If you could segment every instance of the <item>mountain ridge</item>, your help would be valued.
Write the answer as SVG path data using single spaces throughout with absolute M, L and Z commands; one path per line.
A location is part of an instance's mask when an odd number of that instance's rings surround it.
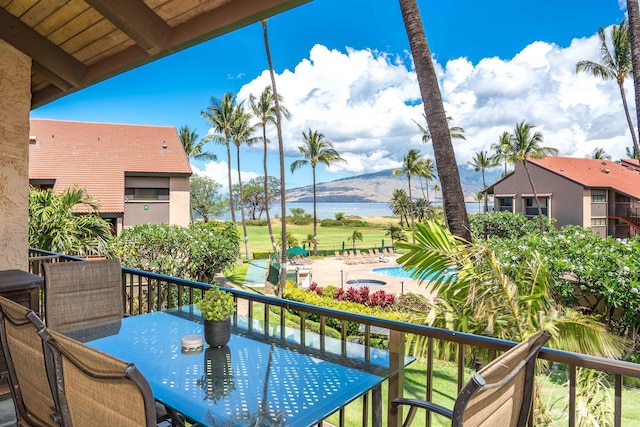
M 408 181 L 405 175 L 393 176 L 392 169 L 387 169 L 381 171 L 354 176 L 316 184 L 317 202 L 353 202 L 358 203 L 369 202 L 387 202 L 391 199 L 394 190 L 401 189 L 408 191 Z M 476 194 L 483 189 L 481 172 L 477 172 L 465 166 L 458 166 L 465 201 L 476 201 Z M 424 181 L 413 176 L 411 188 L 413 198 L 423 197 L 433 201 L 441 200 L 441 193 L 434 194 L 434 184 L 440 185 L 439 178 L 428 183 L 429 189 L 425 187 Z M 313 185 L 308 185 L 287 190 L 287 202 L 313 202 Z M 488 186 L 501 177 L 501 170 L 497 168 L 492 170 L 485 171 L 485 179 Z

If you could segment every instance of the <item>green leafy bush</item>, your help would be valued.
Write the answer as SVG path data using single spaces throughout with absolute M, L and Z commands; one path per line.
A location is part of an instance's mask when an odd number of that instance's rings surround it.
M 534 234 L 541 234 L 539 219 L 538 217 L 530 219 L 519 213 L 514 213 L 506 211 L 500 212 L 488 212 L 470 216 L 469 220 L 471 228 L 472 236 L 476 239 L 486 239 L 495 237 L 512 239 Z M 555 229 L 551 221 L 545 217 L 545 231 L 548 233 L 554 233 Z
M 123 266 L 144 271 L 208 283 L 212 283 L 216 274 L 233 266 L 239 256 L 240 238 L 236 225 L 230 222 L 210 222 L 204 223 L 194 223 L 190 227 L 162 224 L 150 224 L 138 225 L 124 230 L 114 243 L 114 251 L 121 260 Z

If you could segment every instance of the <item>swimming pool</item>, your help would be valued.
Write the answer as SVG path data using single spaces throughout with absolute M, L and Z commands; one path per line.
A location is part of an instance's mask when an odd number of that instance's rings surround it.
M 401 267 L 384 267 L 380 268 L 376 268 L 372 269 L 372 272 L 383 275 L 402 278 L 412 279 L 412 270 L 406 270 Z M 449 275 L 451 278 L 455 279 L 455 275 L 453 269 Z M 432 274 L 427 277 L 427 281 L 435 275 L 436 274 Z

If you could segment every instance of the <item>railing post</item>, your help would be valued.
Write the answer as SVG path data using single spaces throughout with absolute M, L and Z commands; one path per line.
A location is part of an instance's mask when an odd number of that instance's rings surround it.
M 404 370 L 399 368 L 404 366 L 403 360 L 404 358 L 404 333 L 390 329 L 389 334 L 389 349 L 390 353 L 389 368 L 393 370 L 399 369 L 397 374 L 389 378 L 388 387 L 387 405 L 388 427 L 400 427 L 402 423 L 402 419 L 400 411 L 392 408 L 391 403 L 394 399 L 403 396 L 404 382 Z

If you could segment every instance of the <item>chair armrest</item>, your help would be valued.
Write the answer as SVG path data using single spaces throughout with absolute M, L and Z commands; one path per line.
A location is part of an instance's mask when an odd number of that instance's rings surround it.
M 396 408 L 401 405 L 410 405 L 408 406 L 424 409 L 428 411 L 434 412 L 438 414 L 446 417 L 451 419 L 453 415 L 453 411 L 446 408 L 428 401 L 426 401 L 415 399 L 401 398 L 397 398 L 392 401 L 393 408 Z

